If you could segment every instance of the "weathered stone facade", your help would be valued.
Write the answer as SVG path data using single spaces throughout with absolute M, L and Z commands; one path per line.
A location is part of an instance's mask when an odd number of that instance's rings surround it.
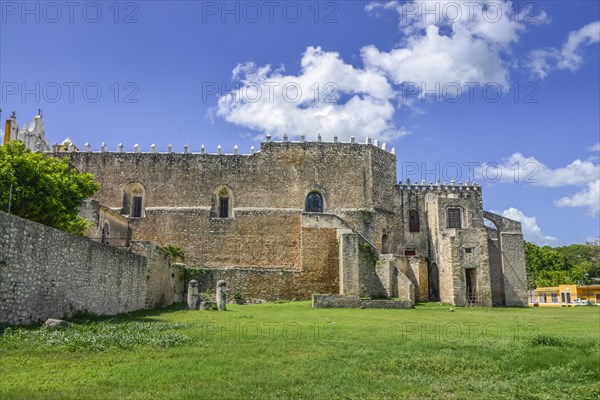
M 79 312 L 87 312 L 99 315 L 110 315 L 142 309 L 165 306 L 182 300 L 183 286 L 183 269 L 171 268 L 167 252 L 148 242 L 133 242 L 129 252 L 101 244 L 87 238 L 80 237 L 11 215 L 0 212 L 0 323 L 22 325 L 72 315 Z
M 68 154 L 72 165 L 81 171 L 93 173 L 101 188 L 94 200 L 127 218 L 132 239 L 179 246 L 184 250 L 186 263 L 196 268 L 200 291 L 214 289 L 217 280 L 226 280 L 229 291 L 256 298 L 308 299 L 314 293 L 377 297 L 399 297 L 414 301 L 436 300 L 459 305 L 526 305 L 523 249 L 519 223 L 483 212 L 481 187 L 475 184 L 397 183 L 396 155 L 369 143 L 281 142 L 261 142 L 260 151 L 252 154 L 143 153 L 73 152 Z M 484 218 L 492 220 L 499 229 L 492 231 L 484 225 Z

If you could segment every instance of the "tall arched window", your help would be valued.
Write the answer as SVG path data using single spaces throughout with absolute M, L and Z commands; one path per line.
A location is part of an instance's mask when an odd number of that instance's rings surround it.
M 144 186 L 139 182 L 130 182 L 124 190 L 123 201 L 123 214 L 128 215 L 132 218 L 141 218 L 145 216 L 146 199 Z
M 101 243 L 104 244 L 109 244 L 109 239 L 110 231 L 109 224 L 107 223 L 105 223 L 102 230 L 102 234 Z
M 306 199 L 306 206 L 305 208 L 306 212 L 315 212 L 319 213 L 323 212 L 323 199 L 321 194 L 317 192 L 313 192 L 309 193 Z
M 220 195 L 219 198 L 219 218 L 228 218 L 229 216 L 229 197 L 226 195 Z
M 224 219 L 229 218 L 233 218 L 233 191 L 229 186 L 225 185 L 218 185 L 214 190 L 212 196 L 212 204 L 210 216 L 212 218 L 219 218 Z
M 419 232 L 420 230 L 419 215 L 418 211 L 412 209 L 409 213 L 409 232 Z

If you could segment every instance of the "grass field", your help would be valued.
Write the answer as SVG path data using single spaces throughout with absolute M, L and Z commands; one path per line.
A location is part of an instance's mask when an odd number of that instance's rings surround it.
M 139 399 L 284 399 L 288 398 L 325 399 L 427 399 L 432 398 L 467 399 L 600 399 L 600 307 L 584 306 L 569 308 L 457 308 L 451 313 L 449 305 L 423 304 L 411 310 L 313 309 L 308 302 L 252 305 L 228 305 L 228 312 L 184 310 L 182 305 L 110 318 L 77 318 L 69 329 L 49 332 L 40 327 L 25 329 L 4 328 L 0 340 L 0 399 L 72 398 Z

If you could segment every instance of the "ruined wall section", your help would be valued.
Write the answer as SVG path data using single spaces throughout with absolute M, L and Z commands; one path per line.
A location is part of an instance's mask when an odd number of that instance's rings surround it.
M 490 254 L 492 260 L 493 273 L 502 279 L 501 283 L 504 296 L 503 300 L 505 305 L 512 306 L 527 306 L 527 289 L 524 246 L 524 241 L 520 223 L 490 212 L 484 212 L 484 217 L 493 223 L 497 229 L 491 239 L 496 238 L 496 247 L 491 249 Z
M 104 242 L 112 246 L 124 248 L 128 246 L 131 238 L 131 233 L 129 229 L 129 222 L 128 218 L 118 213 L 107 207 L 100 205 L 98 201 L 88 199 L 83 202 L 79 210 L 78 215 L 83 218 L 87 219 L 91 224 L 86 231 L 85 236 L 98 242 Z
M 149 258 L 61 231 L 11 215 L 0 212 L 0 322 L 18 325 L 30 324 L 50 318 L 59 318 L 81 312 L 87 312 L 99 315 L 110 315 L 163 305 L 167 305 L 177 300 L 176 287 L 169 285 L 153 285 L 154 281 L 161 282 L 170 281 L 172 273 L 163 252 L 157 259 L 153 255 Z

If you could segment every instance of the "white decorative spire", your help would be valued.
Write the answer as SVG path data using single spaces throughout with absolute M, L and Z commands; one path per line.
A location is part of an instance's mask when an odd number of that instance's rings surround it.
M 270 142 L 272 137 L 271 136 L 268 132 L 266 136 L 266 141 L 269 142 Z
M 317 137 L 317 141 L 320 142 L 322 141 L 322 138 L 320 133 L 318 133 Z
M 190 145 L 186 144 L 184 146 L 184 154 L 188 154 L 189 152 L 189 146 Z
M 157 145 L 153 144 L 149 147 L 151 147 L 151 153 L 156 153 L 156 146 Z
M 170 143 L 167 148 L 167 150 L 169 154 L 172 153 L 173 147 L 171 143 Z
M 220 154 L 218 155 L 222 154 L 222 148 L 220 144 L 217 146 L 217 154 Z
M 234 155 L 238 155 L 238 153 L 239 149 L 237 145 L 235 145 L 234 148 Z
M 90 144 L 86 142 L 84 146 L 84 152 L 90 152 Z
M 338 141 L 338 137 L 337 134 L 334 134 L 333 141 L 335 143 L 339 142 Z
M 255 152 L 255 147 L 253 146 L 251 146 L 250 150 L 251 154 L 254 154 Z
M 382 150 L 386 150 L 386 143 L 382 143 L 381 148 Z
M 300 142 L 305 142 L 305 136 L 306 135 L 302 134 L 300 136 Z
M 206 151 L 205 146 L 203 143 L 201 146 L 201 154 L 205 154 Z
M 105 142 L 102 142 L 101 147 L 101 152 L 106 152 L 107 146 Z
M 351 136 L 350 139 L 350 143 L 355 143 L 355 136 Z
M 118 152 L 121 153 L 123 152 L 123 144 L 121 143 L 119 143 L 117 147 Z
M 396 155 L 396 150 L 394 146 L 391 150 L 391 154 Z
M 140 152 L 140 148 L 139 144 L 135 144 L 134 147 L 134 153 L 138 153 Z
M 286 134 L 283 135 L 283 140 L 284 142 L 288 142 L 288 135 Z

